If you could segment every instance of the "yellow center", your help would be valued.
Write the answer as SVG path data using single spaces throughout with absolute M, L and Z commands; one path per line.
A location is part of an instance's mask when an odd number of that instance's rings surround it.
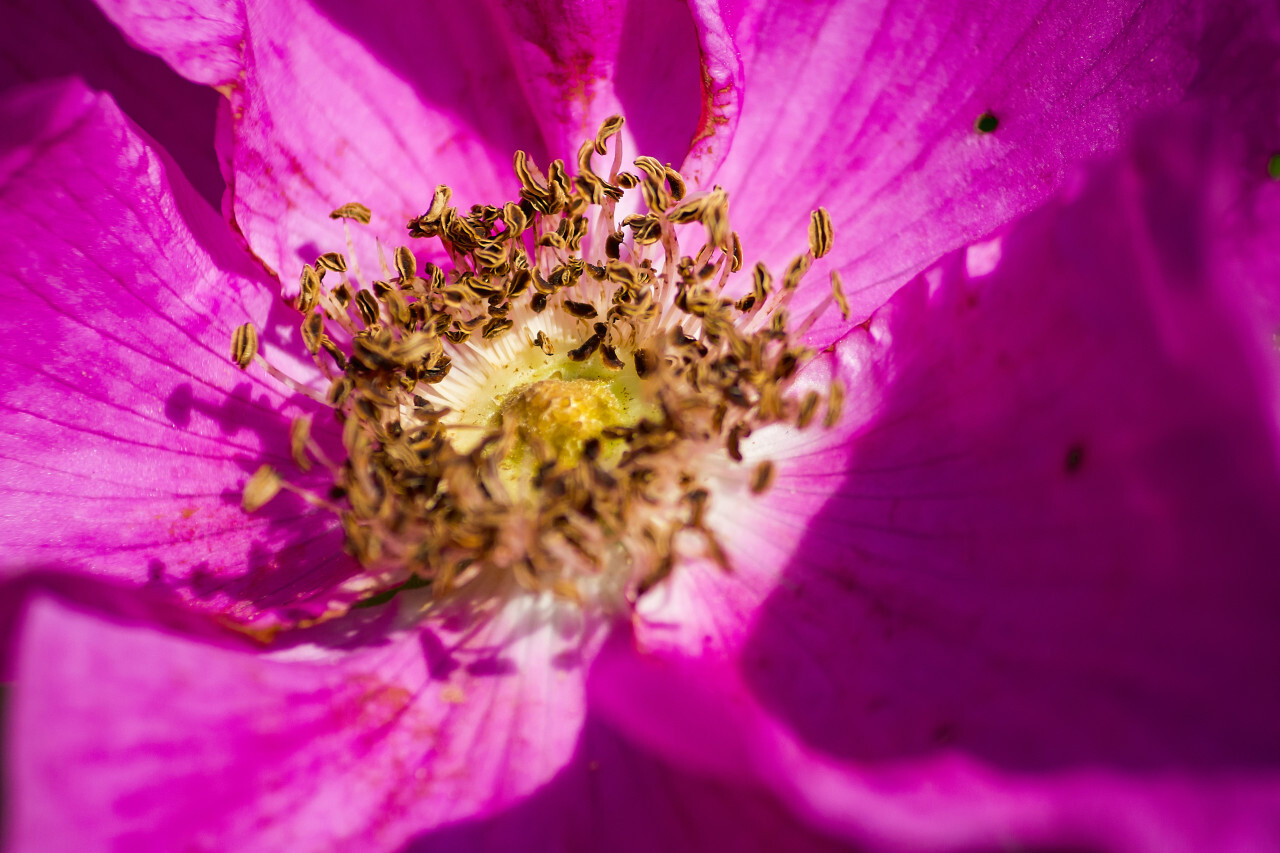
M 561 464 L 572 465 L 580 461 L 586 440 L 599 437 L 606 427 L 623 425 L 624 408 L 608 380 L 593 378 L 562 379 L 548 378 L 515 389 L 503 402 L 500 411 L 503 418 L 514 418 L 523 447 L 517 450 L 517 455 L 530 441 L 541 440 Z

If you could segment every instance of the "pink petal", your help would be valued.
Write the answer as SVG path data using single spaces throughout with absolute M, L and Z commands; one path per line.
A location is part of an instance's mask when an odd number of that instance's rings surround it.
M 626 152 L 628 159 L 642 153 L 679 166 L 686 155 L 700 120 L 702 105 L 701 55 L 698 36 L 688 6 L 679 0 L 650 0 L 644 3 L 617 3 L 604 0 L 502 0 L 498 24 L 504 28 L 514 67 L 539 122 L 547 152 L 571 163 L 584 139 L 593 138 L 602 119 L 616 112 L 627 117 L 625 132 L 635 146 Z
M 731 780 L 725 781 L 690 773 L 635 746 L 597 720 L 588 720 L 572 762 L 547 785 L 509 810 L 488 818 L 465 821 L 422 835 L 404 849 L 424 853 L 504 853 L 515 850 L 556 851 L 560 853 L 646 853 L 659 850 L 674 853 L 701 853 L 705 851 L 816 853 L 836 853 L 850 848 L 804 826 L 763 789 Z
M 109 18 L 121 28 L 131 43 L 162 58 L 178 73 L 196 83 L 221 87 L 235 85 L 247 45 L 243 42 L 246 14 L 243 4 L 203 0 L 95 0 Z
M 496 37 L 498 30 L 484 3 L 436 4 L 430 8 L 395 2 L 324 8 L 307 0 L 239 0 L 233 3 L 191 3 L 195 11 L 171 11 L 168 4 L 103 1 L 104 5 L 128 36 L 158 53 L 191 79 L 217 84 L 229 99 L 222 146 L 232 165 L 233 215 L 253 250 L 288 281 L 320 252 L 344 249 L 343 229 L 326 215 L 342 204 L 357 200 L 374 210 L 371 232 L 389 245 L 404 243 L 407 220 L 428 208 L 436 184 L 449 183 L 459 205 L 512 198 L 518 186 L 509 159 L 517 148 L 527 149 L 545 165 L 546 159 L 537 120 L 523 94 L 517 72 Z M 218 56 L 217 74 L 187 62 L 189 56 Z M 376 249 L 362 237 L 357 247 L 366 264 L 376 268 Z M 228 37 L 239 47 L 224 62 Z
M 641 632 L 636 647 L 598 665 L 597 707 L 632 736 L 706 773 L 759 778 L 820 825 L 878 849 L 987 847 L 1012 843 L 1149 851 L 1280 849 L 1280 625 L 1275 618 L 1280 562 L 1280 452 L 1275 347 L 1254 316 L 1255 295 L 1277 287 L 1241 262 L 1243 246 L 1275 245 L 1277 223 L 1249 213 L 1273 209 L 1275 184 L 1243 196 L 1220 192 L 1202 115 L 1147 131 L 1131 158 L 1096 172 L 1078 193 L 1000 234 L 999 258 L 955 255 L 902 291 L 867 329 L 840 345 L 866 369 L 850 396 L 873 404 L 851 444 L 838 493 L 810 525 L 808 538 L 755 619 L 735 672 L 654 647 Z M 1254 233 L 1223 233 L 1220 225 L 1247 223 Z
M 731 190 L 734 218 L 749 255 L 779 266 L 805 248 L 808 211 L 825 204 L 835 221 L 836 250 L 809 275 L 820 283 L 829 265 L 842 269 L 856 317 L 864 317 L 912 275 L 949 251 L 974 240 L 1046 200 L 1060 185 L 1070 163 L 1114 147 L 1125 138 L 1135 116 L 1192 95 L 1210 98 L 1223 118 L 1248 114 L 1275 131 L 1274 91 L 1280 30 L 1274 3 L 1084 2 L 998 3 L 829 0 L 818 3 L 723 4 L 720 20 L 741 53 L 741 74 L 733 83 L 743 94 L 730 154 L 712 180 Z M 999 120 L 995 133 L 978 134 L 974 122 L 988 110 Z M 814 330 L 815 339 L 830 340 L 839 333 L 831 316 Z M 819 286 L 796 306 L 801 312 L 823 295 Z
M 6 23 L 0 34 L 0 90 L 19 84 L 68 75 L 81 76 L 91 88 L 110 93 L 127 115 L 148 133 L 175 159 L 203 198 L 218 206 L 225 188 L 214 151 L 213 141 L 217 94 L 181 78 L 159 60 L 128 45 L 120 33 L 89 0 L 24 0 L 6 3 Z
M 555 605 L 520 602 L 465 638 L 441 628 L 388 634 L 389 608 L 365 612 L 368 622 L 345 637 L 330 626 L 304 644 L 267 656 L 134 624 L 117 624 L 45 596 L 29 606 L 8 717 L 10 774 L 9 835 L 13 850 L 84 849 L 259 849 L 305 851 L 395 849 L 416 832 L 504 808 L 549 780 L 570 758 L 582 722 L 581 637 L 554 618 Z
M 994 849 L 1196 852 L 1253 853 L 1280 849 L 1276 815 L 1280 807 L 1280 786 L 1273 775 L 1242 773 L 1193 774 L 1150 770 L 1129 776 L 1104 767 L 1083 766 L 1068 772 L 1034 775 L 987 766 L 960 752 L 943 752 L 913 760 L 869 765 L 840 762 L 799 742 L 787 727 L 765 713 L 731 671 L 702 661 L 675 661 L 638 653 L 623 642 L 607 644 L 592 671 L 588 693 L 593 709 L 632 739 L 692 775 L 731 785 L 755 779 L 813 827 L 850 841 L 862 851 L 964 851 Z
M 12 94 L 4 103 L 6 143 L 0 153 L 0 224 L 10 241 L 1 280 L 8 299 L 0 342 L 0 485 L 0 537 L 6 544 L 4 570 L 56 565 L 76 571 L 171 589 L 184 600 L 246 620 L 309 600 L 306 613 L 324 612 L 333 587 L 352 572 L 333 521 L 290 497 L 249 518 L 241 511 L 239 493 L 248 476 L 264 461 L 289 469 L 288 418 L 319 406 L 287 397 L 255 367 L 242 374 L 229 360 L 229 340 L 235 326 L 251 320 L 262 330 L 264 351 L 278 366 L 306 380 L 316 372 L 279 349 L 281 335 L 294 335 L 291 313 L 272 293 L 272 285 L 205 201 L 198 197 L 169 159 L 143 139 L 107 96 L 91 94 L 81 83 L 64 83 Z

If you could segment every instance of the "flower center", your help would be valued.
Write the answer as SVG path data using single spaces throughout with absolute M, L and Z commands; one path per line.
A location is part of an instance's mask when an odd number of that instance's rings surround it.
M 576 465 L 582 456 L 585 444 L 592 439 L 598 441 L 604 428 L 621 426 L 623 415 L 621 402 L 607 381 L 598 379 L 552 379 L 541 380 L 519 388 L 505 398 L 500 408 L 501 421 L 514 420 L 521 445 L 516 451 L 529 450 L 535 457 L 541 455 L 528 446 L 540 442 L 548 444 L 557 462 Z
M 705 512 L 718 477 L 737 476 L 756 493 L 768 489 L 774 470 L 767 460 L 737 475 L 723 473 L 742 461 L 741 441 L 761 426 L 786 420 L 806 429 L 825 402 L 815 391 L 795 400 L 787 390 L 809 351 L 794 342 L 832 301 L 849 313 L 834 272 L 831 297 L 794 330 L 785 308 L 811 263 L 831 249 L 831 221 L 820 208 L 810 222 L 809 249 L 789 264 L 777 288 L 762 264 L 753 269 L 749 287 L 729 285 L 742 260 L 740 240 L 729 226 L 727 196 L 720 188 L 688 194 L 679 172 L 648 157 L 635 158 L 636 173 L 621 170 L 620 117 L 613 117 L 580 149 L 576 176 L 557 160 L 544 176 L 522 151 L 515 158 L 521 201 L 457 211 L 447 186 L 439 186 L 427 212 L 409 222 L 410 237 L 440 239 L 450 265 L 422 264 L 407 246 L 395 249 L 393 270 L 382 261 L 382 278 L 366 282 L 356 265 L 349 221 L 368 225 L 371 211 L 354 203 L 332 212 L 347 228 L 348 256 L 329 252 L 304 267 L 296 306 L 303 315 L 301 339 L 330 385 L 324 394 L 284 375 L 262 359 L 251 324 L 236 330 L 231 357 L 244 369 L 251 363 L 336 410 L 348 458 L 332 462 L 309 437 L 309 420 L 294 422 L 294 460 L 305 471 L 318 461 L 330 469 L 335 483 L 325 496 L 307 492 L 264 465 L 245 487 L 244 506 L 250 512 L 287 488 L 341 516 L 348 548 L 366 571 L 352 582 L 374 594 L 427 582 L 436 595 L 499 595 L 513 585 L 607 607 L 624 606 L 665 578 L 683 557 L 704 554 L 727 568 L 727 560 Z M 842 390 L 833 384 L 825 398 L 827 426 L 838 417 Z M 640 210 L 616 221 L 618 205 L 634 189 Z M 593 157 L 608 154 L 613 139 L 608 177 L 596 172 Z

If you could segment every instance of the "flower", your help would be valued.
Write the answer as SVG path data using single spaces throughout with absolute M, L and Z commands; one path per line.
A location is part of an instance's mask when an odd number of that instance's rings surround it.
M 566 7 L 351 10 L 298 1 L 255 4 L 102 4 L 130 39 L 197 83 L 220 87 L 219 141 L 233 230 L 182 174 L 201 172 L 197 153 L 173 160 L 108 97 L 72 80 L 7 93 L 3 217 L 11 304 L 5 336 L 4 533 L 14 628 L 8 755 L 13 846 L 162 848 L 746 848 L 759 846 L 963 849 L 1009 843 L 1147 850 L 1276 848 L 1275 538 L 1274 263 L 1267 241 L 1277 201 L 1264 164 L 1275 142 L 1275 21 L 1246 6 L 1151 4 L 1084 14 L 1074 6 L 990 9 L 943 3 L 873 15 L 865 5 Z M 766 435 L 778 482 L 762 499 L 718 503 L 733 574 L 687 561 L 625 621 L 549 597 L 516 596 L 496 619 L 410 620 L 395 601 L 316 623 L 358 567 L 342 555 L 342 532 L 326 513 L 287 495 L 246 517 L 238 491 L 263 459 L 291 467 L 288 421 L 317 409 L 256 370 L 240 373 L 225 354 L 236 327 L 254 322 L 264 358 L 287 375 L 312 376 L 273 277 L 312 261 L 335 240 L 327 211 L 355 198 L 371 206 L 390 247 L 445 177 L 464 204 L 515 195 L 510 150 L 567 156 L 615 110 L 627 114 L 632 143 L 679 167 L 691 187 L 725 186 L 747 257 L 779 268 L 804 247 L 811 209 L 830 209 L 838 241 L 807 281 L 842 269 L 860 328 L 847 334 L 832 311 L 807 331 L 818 356 L 796 383 L 849 388 L 846 417 L 832 431 Z M 1082 156 L 1132 145 L 1039 212 Z M 1193 117 L 1134 135 L 1137 115 L 1185 99 Z M 801 317 L 827 294 L 826 287 L 797 290 L 792 313 Z

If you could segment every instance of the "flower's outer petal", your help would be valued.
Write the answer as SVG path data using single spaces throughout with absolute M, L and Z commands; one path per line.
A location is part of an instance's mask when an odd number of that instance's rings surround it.
M 955 750 L 908 762 L 862 765 L 839 761 L 798 741 L 792 731 L 767 714 L 731 670 L 706 659 L 673 660 L 641 652 L 624 641 L 607 644 L 593 667 L 588 694 L 594 713 L 618 726 L 626 738 L 694 775 L 738 784 L 756 779 L 809 824 L 831 835 L 848 839 L 858 851 L 893 851 L 1062 850 L 1168 853 L 1258 853 L 1280 849 L 1280 786 L 1273 775 L 1241 773 L 1195 774 L 1150 771 L 1129 776 L 1101 766 L 1085 766 L 1068 773 L 1032 775 L 993 768 Z
M 111 94 L 126 114 L 147 132 L 178 162 L 187 178 L 206 200 L 218 207 L 225 187 L 214 151 L 215 116 L 219 98 L 216 93 L 183 79 L 158 59 L 128 45 L 121 34 L 89 0 L 16 0 L 5 4 L 5 25 L 0 31 L 0 92 L 19 84 L 68 75 L 80 75 L 92 88 Z
M 701 44 L 689 6 L 681 0 L 650 0 L 644 4 L 619 0 L 498 0 L 499 14 L 495 16 L 504 27 L 518 75 L 541 126 L 548 154 L 571 163 L 584 139 L 593 138 L 602 119 L 616 112 L 627 117 L 624 133 L 634 147 L 626 152 L 626 161 L 641 153 L 679 167 L 688 152 L 701 119 L 703 93 Z
M 176 72 L 196 83 L 217 87 L 232 85 L 240 73 L 242 55 L 248 47 L 243 40 L 246 14 L 243 3 L 212 0 L 96 0 L 104 13 L 117 24 L 133 44 L 164 59 Z
M 490 3 L 407 5 L 390 1 L 359 8 L 317 0 L 283 2 L 193 3 L 172 7 L 143 0 L 101 0 L 111 17 L 137 42 L 167 59 L 191 79 L 217 86 L 231 98 L 226 136 L 233 172 L 234 214 L 254 250 L 282 275 L 341 240 L 341 231 L 323 219 L 328 210 L 355 199 L 375 210 L 374 230 L 384 241 L 404 241 L 404 223 L 429 205 L 435 184 L 449 183 L 461 204 L 502 202 L 518 189 L 508 159 L 517 148 L 527 149 L 545 167 L 548 157 L 573 158 L 581 141 L 593 135 L 601 119 L 616 111 L 628 116 L 627 139 L 644 152 L 680 165 L 700 124 L 704 90 L 699 39 L 688 7 L 678 0 L 649 3 L 507 0 Z
M 698 125 L 687 156 L 679 169 L 696 189 L 709 187 L 711 178 L 727 154 L 736 129 L 743 96 L 744 72 L 741 55 L 734 41 L 733 31 L 736 27 L 735 8 L 712 0 L 689 0 L 689 6 L 694 18 L 701 55 L 702 71 L 702 99 Z
M 405 847 L 405 853 L 506 853 L 513 850 L 565 853 L 627 853 L 723 851 L 727 853 L 840 853 L 851 849 L 803 825 L 762 788 L 694 774 L 637 747 L 598 720 L 588 719 L 572 763 L 545 787 L 511 809 L 488 818 L 462 822 L 423 835 Z
M 253 250 L 288 282 L 320 252 L 344 249 L 343 229 L 326 215 L 342 204 L 359 201 L 374 210 L 370 231 L 388 245 L 405 243 L 407 219 L 426 211 L 437 183 L 451 185 L 458 206 L 514 198 L 518 185 L 511 166 L 512 153 L 520 147 L 543 159 L 541 135 L 491 14 L 484 3 L 407 4 L 393 0 L 354 4 L 324 0 L 236 0 L 228 3 L 194 0 L 179 6 L 144 0 L 101 0 L 101 5 L 129 37 L 159 54 L 192 79 L 218 86 L 230 99 L 220 144 L 231 163 L 232 214 Z M 377 254 L 371 240 L 359 239 L 356 248 L 367 269 L 377 270 Z
M 1267 144 L 1274 146 L 1280 117 L 1275 98 L 1280 32 L 1275 3 L 1164 0 L 1099 4 L 1077 0 L 977 3 L 960 0 L 824 0 L 811 3 L 721 3 L 722 17 L 742 54 L 742 107 L 729 155 L 713 180 L 731 190 L 733 218 L 749 254 L 778 267 L 805 248 L 809 211 L 825 204 L 835 221 L 836 249 L 810 273 L 816 286 L 795 304 L 800 313 L 821 296 L 828 267 L 841 268 L 857 320 L 864 318 L 911 275 L 1044 201 L 1060 186 L 1070 163 L 1114 147 L 1126 136 L 1135 116 L 1197 94 L 1212 98 L 1224 118 L 1252 114 Z M 994 133 L 978 133 L 974 121 L 988 111 L 999 121 Z M 815 337 L 830 340 L 837 334 L 834 314 L 814 329 Z
M 388 608 L 355 611 L 369 620 L 338 646 L 298 646 L 271 657 L 138 624 L 111 621 L 46 595 L 28 607 L 7 720 L 8 836 L 15 851 L 62 849 L 363 851 L 398 849 L 412 834 L 504 808 L 551 779 L 572 756 L 582 720 L 581 646 L 549 612 L 559 605 L 526 601 L 499 615 L 459 648 L 440 630 L 387 632 Z
M 1215 179 L 1202 116 L 1144 134 L 1131 158 L 1107 166 L 1063 200 L 917 279 L 842 347 L 862 348 L 863 381 L 849 392 L 876 401 L 851 442 L 834 498 L 810 523 L 806 540 L 755 619 L 736 671 L 690 668 L 644 642 L 634 645 L 646 660 L 614 671 L 598 694 L 613 722 L 708 771 L 776 780 L 788 801 L 882 850 L 914 845 L 968 850 L 1016 843 L 1140 851 L 1269 850 L 1280 848 L 1280 579 L 1280 444 L 1277 363 L 1270 330 L 1257 322 L 1255 292 L 1278 287 L 1241 263 L 1240 246 L 1278 240 L 1277 220 L 1239 212 L 1273 210 L 1280 183 L 1241 197 Z M 1221 233 L 1225 203 L 1231 222 L 1252 222 L 1253 234 Z M 647 682 L 641 672 L 649 663 L 669 670 Z M 659 726 L 654 717 L 681 719 L 682 726 Z M 644 696 L 647 715 L 628 712 Z
M 240 489 L 264 461 L 290 472 L 289 416 L 324 408 L 282 391 L 255 366 L 242 373 L 229 360 L 233 328 L 251 320 L 261 331 L 264 352 L 276 365 L 303 378 L 315 374 L 315 367 L 296 362 L 279 347 L 281 335 L 296 336 L 289 310 L 272 294 L 273 284 L 237 243 L 227 227 L 166 157 L 142 138 L 109 98 L 72 81 L 12 92 L 0 106 L 5 118 L 0 146 L 0 223 L 8 242 L 1 278 L 6 305 L 0 324 L 0 526 L 5 572 L 57 564 L 76 571 L 170 589 L 186 601 L 245 620 L 310 599 L 307 612 L 326 610 L 328 589 L 351 574 L 351 565 L 341 552 L 341 535 L 329 518 L 288 495 L 249 518 L 240 510 Z M 317 418 L 317 435 L 333 428 L 329 418 Z

